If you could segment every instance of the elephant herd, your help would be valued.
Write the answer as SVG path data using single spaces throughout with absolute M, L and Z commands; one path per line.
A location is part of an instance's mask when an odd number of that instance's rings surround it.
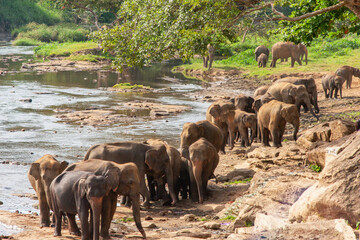
M 291 42 L 278 42 L 273 45 L 271 50 L 272 54 L 272 61 L 270 67 L 276 67 L 276 62 L 279 58 L 282 61 L 287 61 L 289 57 L 291 60 L 291 67 L 294 67 L 295 61 L 301 66 L 303 58 L 307 64 L 308 51 L 305 45 L 301 43 L 297 44 L 297 45 Z M 260 45 L 255 50 L 255 59 L 258 63 L 258 66 L 265 68 L 268 61 L 270 51 L 266 46 Z

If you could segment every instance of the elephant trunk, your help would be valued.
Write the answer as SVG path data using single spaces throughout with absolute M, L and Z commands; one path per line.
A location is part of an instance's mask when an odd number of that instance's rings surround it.
M 193 162 L 193 169 L 192 169 L 195 179 L 197 186 L 199 199 L 199 203 L 202 204 L 203 202 L 203 196 L 204 196 L 202 180 L 202 167 L 203 167 L 200 161 L 197 161 Z
M 299 129 L 299 121 L 298 123 L 294 123 L 293 126 L 294 126 L 294 130 L 293 137 L 296 142 L 297 138 L 297 134 Z
M 99 240 L 99 232 L 100 216 L 102 209 L 102 205 L 103 197 L 92 197 L 89 202 L 92 210 L 93 216 L 92 214 L 93 220 L 93 239 L 95 240 Z
M 319 121 L 319 117 L 314 113 L 312 106 L 310 102 L 310 97 L 308 96 L 309 97 L 305 98 L 304 102 L 312 115 L 318 120 L 316 121 Z M 299 102 L 298 104 L 295 105 L 300 106 Z M 300 114 L 300 110 L 298 106 L 298 108 Z
M 318 101 L 317 96 L 317 90 L 315 89 L 311 95 L 312 95 L 313 105 L 314 105 L 315 113 L 319 113 Z
M 136 226 L 144 239 L 146 239 L 146 235 L 141 223 L 140 214 L 140 193 L 131 193 L 130 196 L 132 203 L 132 205 L 133 215 Z
M 170 194 L 172 200 L 171 204 L 174 205 L 177 201 L 177 197 L 175 193 L 174 178 L 172 168 L 172 166 L 168 166 L 168 167 L 165 172 L 166 173 L 167 183 L 168 181 L 168 186 Z
M 235 133 L 236 125 L 234 122 L 234 114 L 230 114 L 228 117 L 227 122 L 229 134 L 229 142 L 230 150 L 232 150 L 234 146 Z

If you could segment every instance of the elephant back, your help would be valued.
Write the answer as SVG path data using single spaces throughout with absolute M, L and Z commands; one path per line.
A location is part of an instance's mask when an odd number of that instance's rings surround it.
M 222 132 L 219 127 L 218 127 L 210 122 L 205 120 L 206 121 L 200 121 L 196 123 L 197 125 L 203 127 L 201 128 L 205 128 L 201 137 L 203 137 L 209 141 L 216 148 L 217 152 L 220 150 L 223 140 L 223 136 Z

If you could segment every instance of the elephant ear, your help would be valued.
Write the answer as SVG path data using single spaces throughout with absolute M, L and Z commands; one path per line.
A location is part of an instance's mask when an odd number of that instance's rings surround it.
M 298 88 L 294 87 L 289 90 L 289 95 L 292 99 L 293 97 L 294 102 L 295 101 L 297 93 Z
M 29 174 L 37 180 L 40 179 L 40 164 L 38 163 L 32 163 L 29 170 Z
M 198 128 L 199 137 L 203 137 L 205 133 L 205 128 L 203 126 L 199 125 Z
M 110 187 L 109 191 L 107 188 L 107 192 L 109 192 L 111 188 L 115 193 L 119 185 L 120 177 L 119 177 L 121 173 L 120 169 L 113 167 L 115 168 L 108 169 L 105 174 L 105 177 L 108 183 L 109 188 Z
M 66 169 L 69 164 L 67 161 L 62 161 L 60 164 L 59 174 L 60 173 L 61 173 Z
M 209 111 L 210 115 L 214 117 L 216 120 L 219 116 L 220 118 L 221 112 L 221 110 L 220 105 L 216 104 L 212 106 Z
M 85 184 L 86 178 L 81 178 L 78 183 L 78 192 L 81 198 L 85 198 L 86 194 L 86 188 Z
M 145 162 L 148 166 L 150 169 L 151 170 L 155 168 L 156 161 L 157 157 L 157 150 L 153 149 L 151 149 L 147 151 L 145 155 Z

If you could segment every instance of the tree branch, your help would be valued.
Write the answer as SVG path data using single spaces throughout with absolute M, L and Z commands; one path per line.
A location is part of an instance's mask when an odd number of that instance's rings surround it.
M 315 16 L 325 12 L 327 12 L 339 9 L 349 3 L 348 1 L 343 1 L 333 6 L 318 10 L 314 12 L 305 14 L 297 17 L 288 17 L 283 14 L 275 9 L 274 4 L 270 4 L 273 12 L 278 15 L 280 15 L 280 17 L 276 18 L 271 18 L 271 20 L 279 20 L 294 21 L 298 21 Z

